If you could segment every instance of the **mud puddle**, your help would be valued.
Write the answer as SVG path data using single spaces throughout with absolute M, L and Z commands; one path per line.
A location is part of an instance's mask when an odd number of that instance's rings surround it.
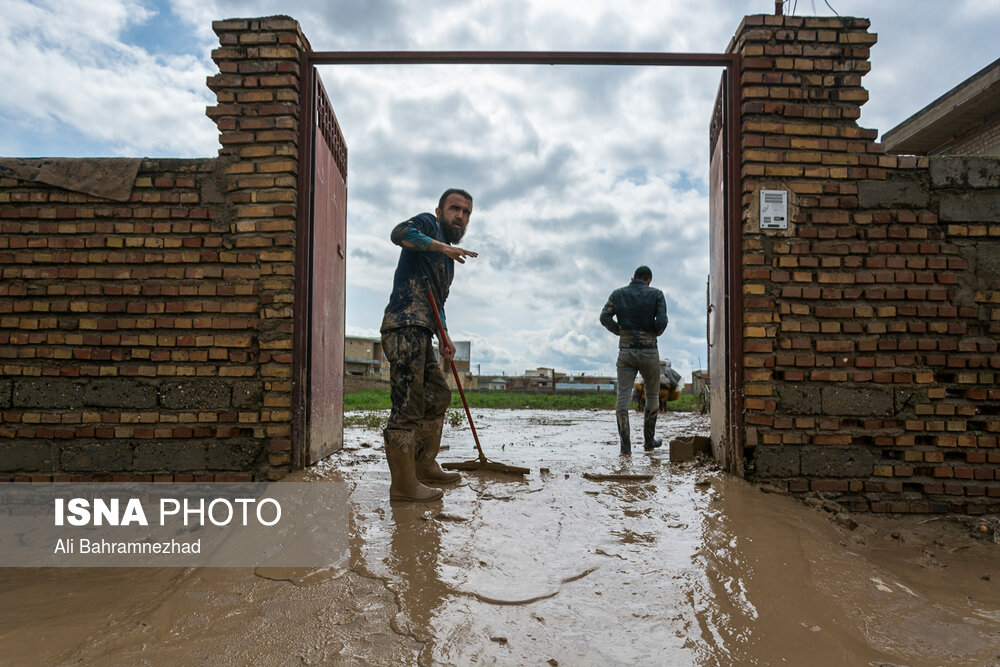
M 432 505 L 388 504 L 388 474 L 377 430 L 349 429 L 344 450 L 296 479 L 343 479 L 352 485 L 351 566 L 345 570 L 153 569 L 0 570 L 0 643 L 4 664 L 369 664 L 916 665 L 1000 665 L 1000 545 L 970 536 L 966 524 L 934 517 L 853 517 L 858 526 L 830 521 L 828 514 L 722 474 L 706 463 L 670 464 L 665 450 L 618 458 L 613 416 L 608 412 L 474 411 L 478 432 L 490 459 L 532 468 L 527 478 L 472 473 Z M 696 414 L 661 415 L 657 434 L 664 439 L 707 432 L 708 422 Z M 469 429 L 446 427 L 442 461 L 475 458 Z M 633 416 L 633 442 L 641 442 L 639 420 Z

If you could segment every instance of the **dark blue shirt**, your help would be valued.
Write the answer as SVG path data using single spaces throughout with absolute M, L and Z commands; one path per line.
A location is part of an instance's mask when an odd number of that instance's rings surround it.
M 600 323 L 620 339 L 619 347 L 629 349 L 657 349 L 657 336 L 664 332 L 668 322 L 664 295 L 661 290 L 648 286 L 643 280 L 632 280 L 629 285 L 617 289 L 611 294 L 600 315 Z
M 454 275 L 454 261 L 442 253 L 427 250 L 432 240 L 447 243 L 441 223 L 431 213 L 422 213 L 395 226 L 390 236 L 393 243 L 400 246 L 401 250 L 393 281 L 393 287 L 381 327 L 381 332 L 405 326 L 419 326 L 427 328 L 436 333 L 438 329 L 427 295 L 428 288 L 432 292 L 442 320 L 446 327 L 444 307 Z M 403 240 L 413 243 L 416 247 L 410 248 L 403 245 Z

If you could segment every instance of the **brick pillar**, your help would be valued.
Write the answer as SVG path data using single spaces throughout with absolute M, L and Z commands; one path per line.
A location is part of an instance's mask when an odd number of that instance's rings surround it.
M 866 19 L 747 16 L 729 48 L 742 56 L 741 105 L 742 143 L 742 228 L 744 372 L 746 442 L 748 453 L 769 454 L 757 457 L 758 473 L 767 478 L 804 476 L 802 458 L 812 445 L 851 445 L 851 436 L 841 432 L 835 419 L 824 418 L 819 407 L 821 384 L 849 379 L 833 358 L 842 342 L 831 339 L 858 326 L 851 321 L 852 310 L 835 299 L 818 308 L 808 301 L 853 291 L 853 276 L 841 272 L 844 257 L 821 257 L 817 244 L 839 243 L 860 254 L 868 248 L 851 247 L 859 242 L 847 211 L 857 207 L 859 179 L 885 176 L 878 163 L 877 131 L 858 128 L 856 121 L 868 96 L 860 81 L 869 68 L 869 48 L 876 40 Z M 759 192 L 762 188 L 788 191 L 789 219 L 788 230 L 761 230 L 759 226 Z M 792 478 L 791 490 L 820 489 L 823 484 Z M 871 475 L 871 462 L 865 457 L 850 474 Z M 848 479 L 836 479 L 836 490 L 851 490 Z M 796 406 L 791 387 L 799 387 L 805 393 Z M 847 263 L 856 266 L 861 257 L 847 257 Z
M 218 104 L 206 111 L 220 128 L 220 159 L 227 161 L 227 188 L 233 204 L 234 216 L 230 223 L 235 235 L 235 247 L 229 248 L 231 261 L 246 265 L 246 275 L 259 299 L 259 332 L 260 364 L 264 393 L 260 424 L 269 442 L 270 478 L 278 479 L 288 472 L 291 461 L 294 270 L 300 100 L 300 65 L 303 52 L 310 48 L 295 19 L 277 16 L 257 19 L 232 19 L 212 23 L 221 45 L 212 53 L 220 73 L 207 79 L 209 87 L 216 93 Z
M 857 208 L 858 179 L 885 177 L 878 163 L 880 147 L 873 142 L 878 132 L 857 127 L 861 105 L 869 98 L 860 80 L 869 69 L 869 47 L 877 40 L 866 19 L 746 16 L 729 50 L 742 55 L 741 105 L 743 142 L 742 163 L 742 199 L 744 292 L 745 406 L 748 411 L 748 443 L 780 444 L 784 439 L 772 433 L 760 436 L 754 425 L 773 425 L 776 418 L 773 381 L 838 380 L 844 372 L 819 368 L 807 361 L 775 374 L 775 355 L 815 356 L 816 350 L 795 335 L 803 325 L 782 326 L 782 310 L 775 297 L 819 293 L 825 281 L 834 282 L 835 267 L 810 255 L 813 241 L 839 239 L 847 245 L 856 239 L 845 209 Z M 761 188 L 789 191 L 791 219 L 788 230 L 760 230 L 758 194 Z M 833 321 L 821 325 L 825 332 L 851 323 Z M 838 311 L 840 319 L 848 319 L 852 313 Z
M 757 476 L 797 492 L 827 492 L 852 510 L 980 513 L 996 507 L 1000 492 L 997 413 L 996 368 L 1000 368 L 993 320 L 981 305 L 996 288 L 998 273 L 984 257 L 997 256 L 987 237 L 996 212 L 1000 165 L 884 155 L 873 131 L 857 127 L 861 106 L 868 98 L 860 80 L 869 69 L 869 49 L 876 40 L 866 19 L 754 16 L 745 18 L 730 48 L 743 57 L 741 87 L 743 320 L 746 445 Z M 760 189 L 786 190 L 789 195 L 788 229 L 760 229 Z

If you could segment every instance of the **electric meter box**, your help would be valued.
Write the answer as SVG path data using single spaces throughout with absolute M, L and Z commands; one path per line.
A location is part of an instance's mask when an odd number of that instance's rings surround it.
M 761 229 L 787 229 L 788 213 L 788 192 L 783 190 L 760 190 L 760 213 L 759 220 Z

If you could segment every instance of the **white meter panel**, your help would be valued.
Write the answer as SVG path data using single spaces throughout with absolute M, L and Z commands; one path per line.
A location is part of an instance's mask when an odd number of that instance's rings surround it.
M 760 190 L 760 213 L 759 220 L 761 229 L 787 229 L 788 213 L 788 192 L 783 190 Z

